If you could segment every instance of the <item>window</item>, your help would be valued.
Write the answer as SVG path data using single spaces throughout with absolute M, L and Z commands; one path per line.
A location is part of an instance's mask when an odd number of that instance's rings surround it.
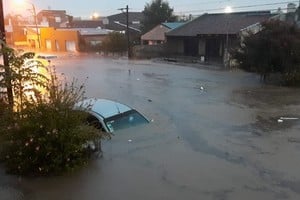
M 60 23 L 62 21 L 61 18 L 62 17 L 55 17 L 55 21 L 56 23 Z

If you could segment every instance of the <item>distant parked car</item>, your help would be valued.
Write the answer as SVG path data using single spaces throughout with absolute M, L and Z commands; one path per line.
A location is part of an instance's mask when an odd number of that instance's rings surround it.
M 57 57 L 56 55 L 40 54 L 36 54 L 34 57 L 34 58 L 43 59 L 49 60 L 54 59 L 58 58 Z
M 34 59 L 43 60 L 44 60 L 43 64 L 48 66 L 49 65 L 53 64 L 53 61 L 58 58 L 56 55 L 42 54 L 35 54 Z M 46 60 L 47 62 L 47 63 L 45 62 Z
M 149 123 L 148 119 L 140 113 L 134 109 L 128 106 L 115 101 L 105 99 L 101 99 L 91 98 L 92 99 L 87 99 L 83 101 L 76 103 L 75 109 L 87 111 L 90 115 L 88 117 L 87 122 L 92 125 L 93 125 L 102 130 L 109 133 L 112 133 L 118 130 Z

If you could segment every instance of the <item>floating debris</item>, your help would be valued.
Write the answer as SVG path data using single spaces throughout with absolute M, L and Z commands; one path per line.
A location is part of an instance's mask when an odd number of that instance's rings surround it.
M 299 118 L 291 117 L 280 117 L 281 120 L 299 120 Z
M 130 139 L 127 141 L 130 143 L 133 141 Z
M 280 117 L 277 121 L 279 122 L 277 123 L 281 123 L 285 121 L 283 120 L 299 120 L 299 118 L 295 117 Z
M 300 143 L 300 138 L 288 138 L 288 142 L 293 143 Z

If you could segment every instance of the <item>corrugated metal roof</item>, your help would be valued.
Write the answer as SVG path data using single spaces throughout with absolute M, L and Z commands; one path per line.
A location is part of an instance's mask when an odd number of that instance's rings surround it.
M 174 29 L 179 27 L 183 25 L 185 23 L 183 22 L 165 22 L 167 23 L 162 23 L 162 24 L 170 29 Z
M 69 29 L 65 29 L 66 30 L 74 30 L 79 32 L 81 36 L 82 35 L 106 35 L 111 32 L 112 32 L 111 30 L 96 28 L 73 28 Z M 63 30 L 63 29 L 59 29 L 59 30 Z

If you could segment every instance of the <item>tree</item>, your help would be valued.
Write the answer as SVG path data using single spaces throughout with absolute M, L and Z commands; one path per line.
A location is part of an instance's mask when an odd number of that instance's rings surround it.
M 22 104 L 22 100 L 25 94 L 24 93 L 26 89 L 28 93 L 29 92 L 34 92 L 32 87 L 31 89 L 25 88 L 26 83 L 31 83 L 35 85 L 39 85 L 43 84 L 41 81 L 42 75 L 37 74 L 27 66 L 26 68 L 24 65 L 25 61 L 29 59 L 33 58 L 34 54 L 30 53 L 19 54 L 13 49 L 3 44 L 3 47 L 0 52 L 0 56 L 6 54 L 8 62 L 8 66 L 3 66 L 5 65 L 0 64 L 0 92 L 1 96 L 7 96 L 7 101 L 9 102 L 7 93 L 8 89 L 6 88 L 11 87 L 13 92 L 13 96 L 12 100 L 15 105 L 9 105 L 12 107 L 17 106 L 16 103 Z M 36 63 L 34 67 L 38 68 L 39 67 L 44 67 L 40 63 Z M 7 73 L 7 67 L 9 67 L 9 73 Z
M 102 45 L 102 49 L 106 52 L 120 53 L 126 51 L 127 49 L 127 41 L 124 34 L 116 32 L 111 32 L 113 33 L 109 33 L 107 37 L 103 42 Z
M 264 80 L 272 73 L 279 73 L 283 75 L 284 80 L 288 83 L 300 81 L 300 29 L 293 25 L 277 20 L 271 20 L 261 24 L 261 31 L 254 33 L 249 32 L 247 36 L 245 36 L 239 46 L 231 52 L 232 57 L 237 60 L 240 67 L 244 70 L 259 73 Z
M 151 0 L 153 1 L 149 4 L 148 2 L 145 6 L 143 12 L 145 18 L 144 19 L 142 22 L 142 29 L 144 33 L 147 32 L 156 26 L 162 23 L 163 22 L 173 22 L 177 19 L 176 18 L 173 14 L 173 9 L 171 8 L 170 7 L 168 2 L 163 0 Z
M 77 168 L 85 164 L 92 153 L 88 148 L 83 148 L 87 141 L 92 141 L 99 142 L 99 139 L 109 138 L 109 135 L 96 128 L 84 123 L 89 114 L 85 112 L 74 110 L 74 104 L 84 99 L 84 85 L 78 85 L 75 79 L 70 84 L 56 76 L 55 70 L 50 66 L 46 67 L 39 60 L 31 59 L 33 56 L 32 52 L 19 55 L 14 49 L 4 46 L 0 51 L 2 54 L 5 52 L 8 58 L 11 72 L 10 76 L 14 97 L 14 109 L 8 109 L 8 101 L 5 81 L 7 74 L 2 71 L 5 66 L 0 65 L 0 160 L 5 166 L 7 171 L 11 173 L 25 175 L 43 175 L 60 174 Z M 42 69 L 46 70 L 47 74 L 44 74 Z

